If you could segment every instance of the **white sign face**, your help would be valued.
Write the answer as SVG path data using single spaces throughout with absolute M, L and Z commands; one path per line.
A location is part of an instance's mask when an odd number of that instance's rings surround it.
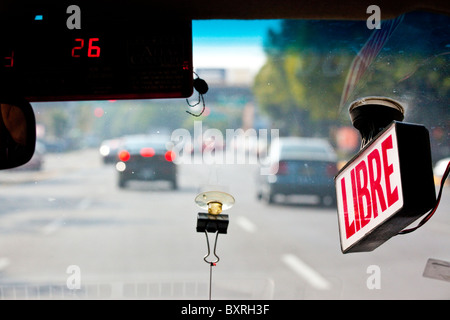
M 403 198 L 398 147 L 395 125 L 392 125 L 344 169 L 338 174 L 335 180 L 337 196 L 337 203 L 339 226 L 342 250 L 345 251 L 363 238 L 372 230 L 394 214 L 403 207 Z

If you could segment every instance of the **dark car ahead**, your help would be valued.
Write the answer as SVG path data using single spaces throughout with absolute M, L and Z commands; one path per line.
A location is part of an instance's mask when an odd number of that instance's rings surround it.
M 175 156 L 174 152 L 167 148 L 171 144 L 168 144 L 169 140 L 158 136 L 149 136 L 143 135 L 137 136 L 127 137 L 123 139 L 118 152 L 118 161 L 116 164 L 116 169 L 118 173 L 118 186 L 122 188 L 126 187 L 128 181 L 132 180 L 149 181 L 155 181 L 162 180 L 169 181 L 171 189 L 177 189 L 177 166 L 173 161 Z
M 334 183 L 334 177 L 337 172 L 337 157 L 333 148 L 327 140 L 319 138 L 284 137 L 272 144 L 268 160 L 271 167 L 271 174 L 267 175 L 261 176 L 258 193 L 258 198 L 266 200 L 269 203 L 274 203 L 276 195 L 305 195 L 318 197 L 321 204 L 328 206 L 336 202 L 336 197 Z

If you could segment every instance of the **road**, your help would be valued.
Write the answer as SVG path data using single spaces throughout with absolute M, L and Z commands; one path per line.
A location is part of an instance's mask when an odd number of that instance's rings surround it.
M 209 186 L 216 185 L 234 195 L 237 203 L 228 211 L 230 222 L 227 235 L 219 235 L 216 251 L 221 260 L 212 269 L 212 299 L 450 299 L 450 283 L 422 276 L 429 257 L 450 262 L 450 187 L 445 188 L 440 206 L 434 217 L 422 228 L 410 234 L 394 237 L 373 252 L 341 254 L 335 208 L 323 208 L 296 198 L 294 202 L 269 205 L 258 201 L 255 196 L 257 167 L 253 165 L 225 165 L 221 166 L 179 165 L 179 190 L 171 191 L 165 183 L 135 183 L 124 189 L 118 189 L 114 167 L 101 163 L 97 150 L 89 149 L 63 154 L 48 154 L 42 172 L 0 171 L 0 299 L 208 299 L 210 266 L 202 260 L 207 251 L 205 235 L 195 231 L 197 213 L 201 210 L 194 203 L 195 195 Z M 215 242 L 210 234 L 211 245 Z

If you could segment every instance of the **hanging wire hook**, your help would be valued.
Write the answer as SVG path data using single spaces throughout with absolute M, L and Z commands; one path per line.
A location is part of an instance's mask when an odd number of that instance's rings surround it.
M 192 105 L 186 97 L 186 100 L 187 103 L 191 108 L 199 105 L 201 101 L 203 105 L 202 111 L 198 114 L 196 114 L 192 112 L 186 110 L 187 113 L 195 117 L 200 117 L 204 112 L 206 107 L 203 95 L 208 91 L 208 86 L 206 82 L 198 76 L 198 74 L 194 72 L 194 74 L 198 77 L 193 80 L 193 85 L 194 89 L 198 92 L 198 102 Z
M 198 114 L 196 114 L 187 110 L 186 109 L 186 113 L 187 113 L 195 117 L 200 117 L 204 112 L 206 108 L 203 95 L 201 94 L 199 94 L 198 102 L 192 105 L 189 102 L 187 98 L 186 100 L 187 102 L 190 107 L 194 107 L 200 104 L 200 99 L 201 99 L 203 106 L 201 112 Z
M 204 261 L 210 265 L 210 269 L 209 288 L 209 300 L 211 300 L 212 288 L 212 267 L 216 265 L 216 264 L 220 259 L 216 252 L 216 249 L 218 237 L 219 232 L 217 230 L 216 234 L 213 252 L 213 254 L 216 258 L 216 260 L 212 261 L 208 261 L 208 259 L 207 259 L 210 255 L 211 252 L 210 249 L 209 239 L 207 231 L 205 231 L 205 237 L 206 235 L 208 253 L 204 256 Z
M 205 237 L 206 235 L 208 253 L 204 256 L 204 261 L 209 264 L 211 265 L 215 265 L 220 259 L 216 252 L 217 243 L 218 237 L 219 232 L 217 230 L 216 234 L 215 241 L 214 245 L 213 254 L 216 258 L 216 260 L 212 261 L 208 261 L 208 259 L 207 259 L 210 255 L 211 253 L 210 248 L 209 239 L 207 231 L 205 231 Z

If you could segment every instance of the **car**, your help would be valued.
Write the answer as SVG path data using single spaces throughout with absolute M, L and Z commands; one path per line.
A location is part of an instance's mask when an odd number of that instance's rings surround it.
M 450 161 L 450 157 L 446 157 L 437 161 L 433 168 L 434 176 L 434 178 L 436 185 L 439 185 L 444 175 L 444 173 Z M 448 180 L 444 183 L 447 185 L 450 185 L 450 182 Z
M 285 137 L 273 142 L 270 149 L 267 163 L 270 167 L 270 174 L 262 176 L 257 195 L 258 199 L 264 199 L 269 204 L 275 202 L 276 195 L 307 195 L 318 196 L 321 204 L 329 206 L 335 203 L 336 199 L 334 184 L 334 177 L 337 172 L 337 155 L 328 140 L 321 138 Z
M 120 143 L 120 138 L 117 138 L 113 139 L 109 139 L 102 141 L 102 142 L 99 148 L 99 152 L 101 156 L 102 162 L 105 164 L 115 163 L 117 160 L 117 154 Z
M 118 174 L 118 184 L 119 188 L 125 188 L 129 181 L 155 181 L 160 180 L 169 181 L 171 189 L 178 189 L 177 178 L 177 166 L 174 162 L 175 158 L 175 153 L 166 146 L 170 146 L 170 139 L 154 135 L 138 135 L 123 138 L 118 148 L 117 155 L 117 162 L 115 166 Z

